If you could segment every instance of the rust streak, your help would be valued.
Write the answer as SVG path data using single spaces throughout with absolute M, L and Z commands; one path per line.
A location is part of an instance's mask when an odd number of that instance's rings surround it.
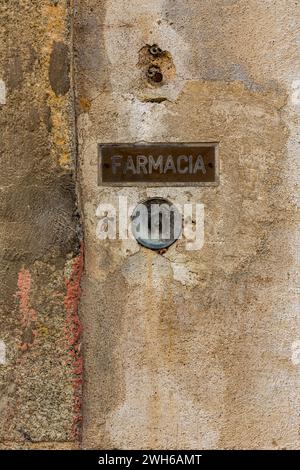
M 82 382 L 83 360 L 81 350 L 81 338 L 82 328 L 78 312 L 79 303 L 81 292 L 80 284 L 84 263 L 83 246 L 82 244 L 79 255 L 74 260 L 71 273 L 69 277 L 65 279 L 66 287 L 66 293 L 64 303 L 67 315 L 66 318 L 66 333 L 68 346 L 70 353 L 72 365 L 73 379 L 73 388 L 74 404 L 73 408 L 74 414 L 71 434 L 75 441 L 80 441 L 81 433 L 82 411 L 81 413 L 82 403 Z

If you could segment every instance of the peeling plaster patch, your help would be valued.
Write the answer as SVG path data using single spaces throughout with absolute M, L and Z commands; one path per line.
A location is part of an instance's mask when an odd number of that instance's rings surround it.
M 258 92 L 262 90 L 263 87 L 253 82 L 244 69 L 242 65 L 238 64 L 232 64 L 232 77 L 234 80 L 238 80 L 244 83 L 246 87 L 250 90 L 253 90 L 254 92 Z
M 6 86 L 4 81 L 2 80 L 0 80 L 0 105 L 5 105 L 6 103 Z
M 127 93 L 132 89 L 141 94 L 141 99 L 146 100 L 144 94 L 149 93 L 150 100 L 158 96 L 174 101 L 184 86 L 186 78 L 189 74 L 190 49 L 179 33 L 168 23 L 165 12 L 165 2 L 161 0 L 154 0 L 148 4 L 139 0 L 132 0 L 130 9 L 128 9 L 126 0 L 106 1 L 106 15 L 104 26 L 105 49 L 111 66 L 110 77 L 112 87 L 120 92 Z M 174 78 L 158 89 L 152 88 L 142 77 L 143 75 L 138 66 L 139 54 L 140 49 L 147 44 L 157 43 L 164 50 L 168 50 L 176 60 L 175 66 L 178 73 Z M 120 11 L 122 11 L 122 21 L 120 21 Z M 127 44 L 127 47 L 119 47 L 123 44 Z
M 6 346 L 4 342 L 5 341 L 0 340 L 0 365 L 5 365 L 6 363 Z
M 183 285 L 193 287 L 197 286 L 199 282 L 197 274 L 189 270 L 187 265 L 182 263 L 178 263 L 172 262 L 174 263 L 171 263 L 173 271 L 173 276 L 175 281 L 181 282 Z
M 291 85 L 291 101 L 292 105 L 297 106 L 299 106 L 300 104 L 300 79 L 296 79 L 298 80 L 293 80 L 293 81 Z
M 123 105 L 119 111 L 119 115 L 120 125 L 118 126 L 119 132 L 118 139 L 121 140 L 127 141 L 129 133 L 133 141 L 148 141 L 164 139 L 164 125 L 168 111 L 164 106 L 153 103 L 142 102 L 135 98 L 131 95 L 127 95 L 126 100 L 124 100 Z M 125 122 L 128 125 L 124 125 Z
M 292 353 L 291 362 L 292 360 L 293 365 L 299 365 L 300 363 L 300 340 L 298 340 L 293 343 L 291 347 Z

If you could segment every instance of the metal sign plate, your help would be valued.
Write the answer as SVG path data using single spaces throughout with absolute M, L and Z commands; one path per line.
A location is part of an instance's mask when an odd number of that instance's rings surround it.
M 100 185 L 129 186 L 139 185 L 156 186 L 215 186 L 219 182 L 218 143 L 137 143 L 133 144 L 125 143 L 123 144 L 99 144 L 98 181 Z

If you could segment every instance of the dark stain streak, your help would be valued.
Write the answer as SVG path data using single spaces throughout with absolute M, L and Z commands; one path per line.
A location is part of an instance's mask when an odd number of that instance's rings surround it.
M 69 91 L 70 87 L 70 62 L 69 51 L 67 45 L 61 42 L 54 42 L 53 48 L 51 53 L 49 71 L 49 78 L 51 86 L 53 90 L 57 96 L 64 95 Z
M 9 89 L 12 91 L 15 89 L 19 88 L 22 83 L 24 78 L 23 75 L 23 71 L 21 59 L 19 51 L 13 50 L 8 60 L 8 76 L 7 80 Z

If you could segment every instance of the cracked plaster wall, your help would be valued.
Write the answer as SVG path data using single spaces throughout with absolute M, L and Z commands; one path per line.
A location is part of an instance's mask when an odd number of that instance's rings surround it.
M 81 193 L 86 244 L 86 262 L 81 309 L 84 327 L 85 376 L 83 446 L 89 448 L 299 448 L 299 365 L 292 357 L 294 346 L 299 339 L 299 195 L 299 131 L 300 111 L 298 95 L 300 71 L 299 39 L 300 3 L 296 1 L 262 0 L 203 0 L 103 1 L 84 0 L 76 3 L 76 83 Z M 97 142 L 151 142 L 220 141 L 220 185 L 216 188 L 110 188 L 97 186 Z M 116 203 L 119 195 L 128 197 L 130 204 L 151 196 L 162 196 L 179 203 L 200 202 L 205 205 L 205 244 L 201 251 L 186 251 L 183 240 L 174 245 L 162 256 L 140 247 L 133 241 L 99 241 L 96 236 L 97 219 L 95 212 L 100 203 Z M 169 53 L 175 68 L 161 85 L 151 86 L 145 77 L 141 60 L 142 48 L 155 43 Z

